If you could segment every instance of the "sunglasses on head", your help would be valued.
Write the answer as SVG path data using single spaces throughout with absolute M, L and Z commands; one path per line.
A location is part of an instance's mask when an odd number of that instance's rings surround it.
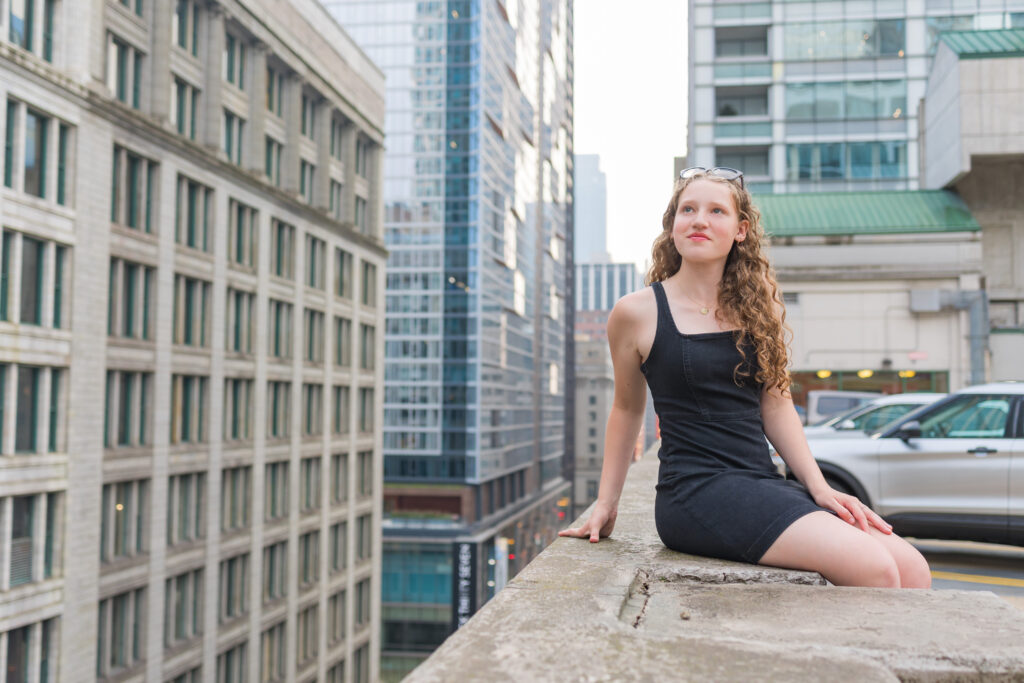
M 687 179 L 695 176 L 699 174 L 721 178 L 728 181 L 734 181 L 738 180 L 741 188 L 744 188 L 743 173 L 736 169 L 728 167 L 716 167 L 711 169 L 707 169 L 703 167 L 690 167 L 681 171 L 679 175 L 680 179 Z

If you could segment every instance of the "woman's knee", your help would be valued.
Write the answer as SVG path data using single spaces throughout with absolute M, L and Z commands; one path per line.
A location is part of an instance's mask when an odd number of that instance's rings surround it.
M 899 566 L 900 581 L 902 587 L 907 588 L 927 589 L 931 588 L 931 574 L 929 565 L 923 556 L 916 552 L 903 560 Z
M 853 585 L 868 587 L 897 588 L 902 586 L 900 568 L 892 555 L 883 548 L 879 547 L 874 552 L 862 554 L 856 564 Z

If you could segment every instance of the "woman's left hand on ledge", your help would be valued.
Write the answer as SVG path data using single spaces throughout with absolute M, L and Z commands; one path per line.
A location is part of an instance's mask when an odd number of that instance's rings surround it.
M 617 509 L 602 503 L 599 499 L 591 515 L 580 527 L 559 531 L 558 536 L 582 538 L 589 537 L 590 543 L 596 543 L 601 538 L 609 537 L 612 533 L 617 515 Z

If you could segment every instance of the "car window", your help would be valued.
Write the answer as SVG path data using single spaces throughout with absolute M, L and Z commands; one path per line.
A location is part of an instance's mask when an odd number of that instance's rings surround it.
M 902 404 L 894 405 L 880 406 L 857 417 L 852 420 L 856 428 L 868 432 L 874 432 L 879 430 L 883 426 L 901 417 L 913 409 L 919 407 L 917 404 Z
M 1001 438 L 1005 436 L 1010 406 L 1010 398 L 1003 396 L 979 395 L 964 395 L 944 405 L 921 419 L 922 436 L 928 438 Z
M 858 398 L 833 396 L 835 397 L 822 397 L 818 402 L 817 409 L 820 414 L 833 414 L 841 411 L 845 411 L 859 406 L 866 399 Z

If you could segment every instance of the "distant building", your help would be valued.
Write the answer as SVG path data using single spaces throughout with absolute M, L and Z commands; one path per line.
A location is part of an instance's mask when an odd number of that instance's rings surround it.
M 378 0 L 324 0 L 324 4 L 385 71 L 388 84 L 384 230 L 389 249 L 384 414 L 385 506 L 382 676 L 399 680 L 516 575 L 554 537 L 568 510 L 570 482 L 562 475 L 571 453 L 572 422 L 570 296 L 571 226 L 573 206 L 572 3 L 568 0 L 401 2 Z
M 603 259 L 607 259 L 607 187 L 605 174 L 600 168 L 600 155 L 575 155 L 575 210 L 574 254 L 576 263 Z
M 577 317 L 584 311 L 599 311 L 610 312 L 620 297 L 643 288 L 643 277 L 634 263 L 615 263 L 595 261 L 576 262 L 576 305 Z
M 385 87 L 383 75 L 313 0 L 231 2 L 65 2 L 29 0 L 6 3 L 0 19 L 0 125 L 6 145 L 0 200 L 2 283 L 0 290 L 0 605 L 0 656 L 6 681 L 132 681 L 376 680 L 380 632 L 381 417 L 385 255 L 379 206 Z
M 581 336 L 576 345 L 576 444 L 577 450 L 574 495 L 574 515 L 578 515 L 597 498 L 604 453 L 605 429 L 614 394 L 614 376 L 608 344 L 604 339 L 585 339 Z

